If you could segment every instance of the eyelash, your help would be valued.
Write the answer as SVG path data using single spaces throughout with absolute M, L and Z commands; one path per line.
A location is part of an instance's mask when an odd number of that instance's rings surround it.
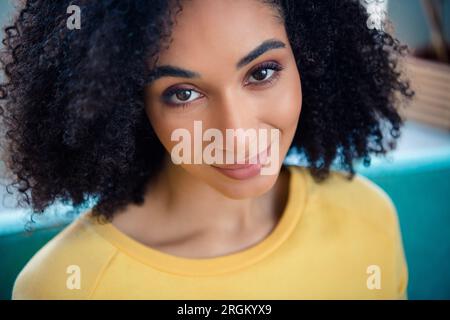
M 245 84 L 245 86 L 249 85 L 260 86 L 270 85 L 279 78 L 280 72 L 285 68 L 280 64 L 276 62 L 270 61 L 262 63 L 256 67 L 251 71 L 250 76 L 259 71 L 264 70 L 273 70 L 274 72 L 271 77 L 258 83 L 253 83 Z M 162 99 L 164 103 L 172 107 L 179 108 L 186 108 L 194 101 L 182 103 L 176 103 L 170 102 L 170 97 L 182 91 L 191 91 L 196 92 L 195 90 L 188 88 L 173 87 L 175 88 L 170 88 L 162 95 Z

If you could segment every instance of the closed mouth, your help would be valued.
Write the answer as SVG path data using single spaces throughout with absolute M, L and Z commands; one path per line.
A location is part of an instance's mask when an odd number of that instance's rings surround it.
M 270 144 L 269 147 L 257 155 L 252 158 L 247 158 L 245 159 L 245 163 L 241 164 L 231 164 L 219 166 L 217 165 L 212 165 L 212 166 L 220 169 L 231 170 L 236 170 L 243 169 L 257 165 L 261 165 L 262 164 L 258 161 L 261 157 L 262 154 L 263 156 L 266 152 L 268 154 L 270 151 L 270 146 L 271 148 Z M 250 163 L 253 162 L 249 160 L 253 160 L 256 158 L 257 161 L 252 161 L 255 163 Z

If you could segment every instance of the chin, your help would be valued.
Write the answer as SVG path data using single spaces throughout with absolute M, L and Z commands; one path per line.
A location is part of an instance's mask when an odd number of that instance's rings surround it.
M 214 172 L 214 175 L 209 178 L 208 184 L 209 184 L 224 195 L 229 198 L 237 200 L 241 199 L 258 197 L 269 191 L 275 184 L 279 175 L 280 167 L 276 174 L 268 175 L 258 175 L 251 178 L 239 180 L 230 178 L 218 172 Z

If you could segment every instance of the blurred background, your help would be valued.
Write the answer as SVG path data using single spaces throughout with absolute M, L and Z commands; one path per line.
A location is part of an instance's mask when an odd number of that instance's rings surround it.
M 409 272 L 408 299 L 450 299 L 450 0 L 361 0 L 371 14 L 367 27 L 379 27 L 385 12 L 392 23 L 393 33 L 410 48 L 410 54 L 405 62 L 405 70 L 416 93 L 416 97 L 410 106 L 399 111 L 406 120 L 397 148 L 386 157 L 373 158 L 369 168 L 358 163 L 357 172 L 369 178 L 386 191 L 393 200 L 398 212 Z M 5 186 L 9 181 L 2 179 L 0 190 L 0 299 L 9 299 L 13 283 L 17 274 L 34 253 L 74 218 L 69 214 L 64 214 L 71 209 L 61 204 L 50 208 L 45 216 L 37 218 L 32 231 L 24 229 L 29 218 L 29 210 L 15 207 L 15 202 L 11 195 L 7 194 Z M 14 0 L 0 0 L 0 27 L 8 24 L 14 13 Z M 301 162 L 301 158 L 288 157 L 287 162 Z M 3 170 L 3 163 L 0 162 L 0 174 Z

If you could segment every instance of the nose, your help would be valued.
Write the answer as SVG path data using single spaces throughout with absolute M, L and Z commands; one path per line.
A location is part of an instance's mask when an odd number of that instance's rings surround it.
M 213 106 L 216 128 L 220 130 L 225 140 L 223 148 L 225 152 L 231 154 L 236 159 L 237 156 L 248 157 L 250 153 L 249 146 L 253 145 L 256 146 L 257 138 L 257 116 L 252 112 L 251 102 L 242 95 L 232 89 L 228 89 L 220 95 Z M 233 143 L 232 147 L 228 145 L 228 141 Z M 228 131 L 228 138 L 227 135 L 227 129 Z
M 241 105 L 243 104 L 242 96 L 235 92 L 230 88 L 225 91 L 220 95 L 218 97 L 214 106 L 213 107 L 216 114 L 216 118 L 218 125 L 218 129 L 220 130 L 225 134 L 225 129 L 233 129 L 242 128 L 245 122 L 245 106 Z

